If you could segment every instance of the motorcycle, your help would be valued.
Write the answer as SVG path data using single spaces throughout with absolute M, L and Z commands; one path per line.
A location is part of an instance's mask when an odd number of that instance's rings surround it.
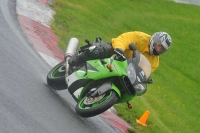
M 91 44 L 87 38 L 85 41 L 88 44 L 83 46 L 77 51 L 78 46 L 79 42 L 77 38 L 71 38 L 68 44 L 65 55 L 65 60 L 54 67 L 50 71 L 47 76 L 47 82 L 50 87 L 55 90 L 60 90 L 67 89 L 77 103 L 75 110 L 78 115 L 82 117 L 90 117 L 95 116 L 104 112 L 114 105 L 120 103 L 127 102 L 129 108 L 131 108 L 131 104 L 128 102 L 136 96 L 139 96 L 145 93 L 147 89 L 148 80 L 151 74 L 151 66 L 149 62 L 146 57 L 139 53 L 136 49 L 134 44 L 130 44 L 129 47 L 133 52 L 133 58 L 127 58 L 123 56 L 123 55 L 116 51 L 110 58 L 91 60 L 87 61 L 83 64 L 74 68 L 70 68 L 68 63 L 68 59 L 89 49 L 94 46 L 103 44 L 105 43 L 100 37 L 96 37 L 95 41 Z

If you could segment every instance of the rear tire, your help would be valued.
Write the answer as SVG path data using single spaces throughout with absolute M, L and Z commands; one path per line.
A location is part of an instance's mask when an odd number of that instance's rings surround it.
M 77 103 L 79 104 L 77 104 L 75 109 L 77 114 L 81 116 L 82 117 L 90 117 L 100 114 L 104 112 L 114 105 L 118 99 L 118 95 L 114 90 L 110 90 L 105 93 L 97 97 L 94 97 L 98 99 L 97 101 L 90 103 L 87 102 L 90 101 L 90 98 L 86 96 Z
M 54 90 L 62 90 L 67 89 L 68 86 L 67 85 L 65 79 L 65 66 L 64 68 L 65 61 L 61 62 L 51 69 L 47 76 L 47 84 Z

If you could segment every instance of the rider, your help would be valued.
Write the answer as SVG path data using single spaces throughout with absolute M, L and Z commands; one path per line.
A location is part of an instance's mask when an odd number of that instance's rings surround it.
M 97 59 L 101 59 L 110 57 L 113 53 L 113 49 L 124 55 L 129 58 L 131 58 L 133 54 L 133 53 L 134 52 L 129 49 L 129 44 L 134 43 L 136 47 L 136 50 L 142 54 L 148 59 L 150 63 L 152 68 L 152 72 L 155 71 L 159 64 L 159 55 L 160 55 L 167 51 L 170 47 L 172 43 L 172 40 L 169 34 L 165 32 L 157 32 L 155 33 L 151 36 L 143 32 L 135 31 L 131 32 L 127 32 L 120 35 L 116 38 L 112 38 L 112 44 L 96 46 L 92 47 L 88 50 L 81 54 L 77 56 L 75 56 L 69 59 L 68 62 L 71 67 L 76 66 L 85 62 L 88 60 Z

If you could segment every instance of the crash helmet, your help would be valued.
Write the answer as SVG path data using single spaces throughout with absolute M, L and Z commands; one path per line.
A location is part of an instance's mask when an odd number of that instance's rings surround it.
M 162 54 L 167 51 L 170 47 L 172 43 L 172 40 L 169 34 L 165 32 L 157 32 L 155 33 L 151 36 L 149 44 L 150 48 L 150 53 L 153 55 L 157 56 Z M 157 51 L 156 49 L 156 45 L 159 44 L 161 44 L 162 49 L 161 51 Z

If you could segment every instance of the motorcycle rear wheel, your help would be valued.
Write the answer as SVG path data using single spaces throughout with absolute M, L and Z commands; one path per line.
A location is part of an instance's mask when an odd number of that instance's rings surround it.
M 85 97 L 78 102 L 75 109 L 77 114 L 82 117 L 90 117 L 100 114 L 104 112 L 114 105 L 118 99 L 118 97 L 117 93 L 113 90 L 110 90 L 105 93 L 97 97 L 93 97 L 93 98 L 85 96 Z
M 63 62 L 65 61 L 61 62 L 51 69 L 47 76 L 47 84 L 54 90 L 62 90 L 67 89 L 68 86 L 67 85 L 65 81 L 65 68 L 63 64 L 66 62 Z

